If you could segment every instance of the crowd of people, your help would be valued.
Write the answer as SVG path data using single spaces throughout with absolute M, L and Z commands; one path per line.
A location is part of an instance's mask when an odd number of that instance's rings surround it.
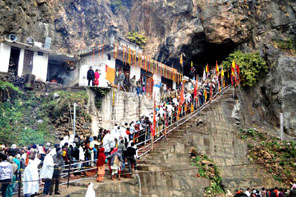
M 48 196 L 53 194 L 60 195 L 59 186 L 63 173 L 67 176 L 69 171 L 75 175 L 86 175 L 85 169 L 97 169 L 97 182 L 103 182 L 105 173 L 105 165 L 109 165 L 110 174 L 112 174 L 112 180 L 120 179 L 120 175 L 125 166 L 125 162 L 128 161 L 128 171 L 131 172 L 135 169 L 136 157 L 136 149 L 133 142 L 128 143 L 122 136 L 113 148 L 111 144 L 105 144 L 106 151 L 102 142 L 98 138 L 98 136 L 91 137 L 75 136 L 71 135 L 60 139 L 60 143 L 52 146 L 49 142 L 44 145 L 33 144 L 26 147 L 18 147 L 14 144 L 10 147 L 1 146 L 0 155 L 0 178 L 2 197 L 10 197 L 21 188 L 16 183 L 17 180 L 22 182 L 23 194 L 26 197 L 34 196 L 39 194 L 40 183 L 44 184 L 43 187 L 43 195 Z M 107 130 L 106 136 L 109 136 Z M 99 137 L 103 140 L 102 136 Z
M 274 187 L 276 188 L 265 189 L 263 186 L 260 191 L 257 189 L 252 189 L 248 188 L 245 190 L 241 189 L 239 190 L 235 190 L 234 195 L 229 191 L 227 192 L 226 197 L 296 197 L 296 184 L 293 184 L 291 189 L 290 190 L 282 188 Z
M 60 143 L 52 146 L 50 143 L 43 145 L 32 144 L 27 147 L 19 148 L 15 144 L 8 148 L 2 145 L 0 155 L 1 159 L 0 168 L 0 176 L 2 196 L 12 196 L 19 188 L 15 181 L 22 179 L 23 194 L 27 197 L 36 195 L 39 191 L 40 182 L 44 183 L 43 192 L 44 195 L 59 194 L 59 183 L 63 172 L 68 169 L 64 166 L 71 164 L 72 168 L 77 169 L 81 169 L 97 167 L 97 182 L 103 182 L 105 174 L 105 166 L 108 165 L 112 180 L 119 179 L 122 172 L 125 171 L 131 174 L 136 168 L 137 150 L 138 146 L 150 140 L 153 121 L 153 112 L 148 115 L 144 115 L 129 123 L 115 124 L 113 129 L 100 129 L 97 136 L 89 136 L 87 137 L 70 135 L 60 139 Z M 211 98 L 220 88 L 218 77 L 212 77 L 196 84 L 192 80 L 183 85 L 183 90 L 185 99 L 184 103 L 180 104 L 180 94 L 181 88 L 174 90 L 167 89 L 163 86 L 160 87 L 161 101 L 159 105 L 155 108 L 156 118 L 156 131 L 166 131 L 164 129 L 181 117 L 201 106 Z M 88 75 L 89 85 L 94 82 L 96 83 L 96 73 L 90 68 Z M 140 94 L 143 90 L 142 83 L 140 81 L 137 88 L 133 86 L 130 88 Z M 130 81 L 132 84 L 137 85 L 134 76 Z M 82 173 L 73 170 L 74 175 L 79 175 Z M 165 135 L 165 132 L 159 132 L 156 136 Z M 124 81 L 123 72 L 119 72 L 120 75 Z M 119 81 L 119 87 L 123 83 Z M 196 86 L 200 87 L 196 90 Z
M 213 73 L 205 77 L 199 81 L 190 80 L 186 82 L 176 90 L 172 90 L 162 85 L 160 87 L 160 103 L 154 108 L 155 112 L 141 116 L 136 120 L 119 124 L 115 124 L 113 128 L 109 129 L 100 129 L 97 136 L 86 136 L 71 135 L 60 138 L 60 143 L 53 145 L 49 143 L 42 145 L 31 144 L 27 147 L 17 147 L 15 144 L 8 148 L 3 145 L 0 148 L 0 177 L 2 196 L 12 196 L 19 188 L 15 180 L 22 180 L 23 193 L 25 197 L 38 194 L 40 183 L 44 184 L 43 189 L 43 193 L 46 197 L 52 194 L 60 194 L 59 190 L 60 180 L 63 174 L 70 171 L 67 166 L 71 166 L 73 175 L 83 175 L 87 169 L 97 168 L 97 182 L 103 183 L 106 171 L 105 166 L 109 170 L 112 180 L 120 179 L 122 172 L 133 173 L 136 169 L 136 161 L 138 157 L 138 148 L 146 143 L 149 143 L 153 124 L 156 124 L 156 138 L 161 135 L 166 136 L 166 129 L 181 117 L 192 112 L 202 106 L 213 98 L 216 93 L 226 86 L 221 79 Z M 130 79 L 127 87 L 125 74 L 119 70 L 117 83 L 119 88 L 124 90 L 125 87 L 138 94 L 145 92 L 145 88 L 140 80 L 137 82 L 135 76 Z M 100 76 L 90 68 L 87 74 L 89 85 L 97 85 Z

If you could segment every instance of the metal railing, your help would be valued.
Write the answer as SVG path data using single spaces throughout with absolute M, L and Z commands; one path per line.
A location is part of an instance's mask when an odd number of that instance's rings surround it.
M 231 86 L 229 85 L 221 90 L 221 92 L 217 92 L 213 97 L 212 99 L 208 101 L 194 112 L 191 113 L 178 120 L 167 127 L 164 128 L 156 133 L 155 136 L 160 135 L 159 137 L 153 140 L 153 144 L 158 142 L 159 141 L 174 130 L 178 128 L 180 126 L 184 124 L 190 120 L 198 114 L 209 106 L 210 106 L 210 104 L 214 102 L 222 96 L 229 90 Z M 143 141 L 145 142 L 141 142 L 135 145 L 137 145 L 138 146 L 144 143 L 149 142 L 148 144 L 138 149 L 138 151 L 143 151 L 141 150 L 148 149 L 138 155 L 138 159 L 140 159 L 147 154 L 152 150 L 152 144 L 150 139 L 148 140 Z M 164 136 L 164 131 L 166 131 L 165 135 Z

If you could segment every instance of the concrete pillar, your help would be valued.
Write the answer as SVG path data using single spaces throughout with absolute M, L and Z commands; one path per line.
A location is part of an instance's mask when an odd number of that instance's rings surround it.
M 3 43 L 1 43 L 0 46 L 0 63 L 1 61 L 0 68 L 0 72 L 8 72 L 9 67 L 9 63 L 11 51 L 11 46 L 7 45 Z
M 42 55 L 37 52 L 34 52 L 33 63 L 33 67 L 32 74 L 34 74 L 35 75 L 37 80 L 41 80 L 41 81 L 45 82 L 47 77 L 48 63 L 48 54 L 42 53 Z
M 22 76 L 24 61 L 24 52 L 25 50 L 24 49 L 20 49 L 20 53 L 18 65 L 18 76 L 21 77 Z

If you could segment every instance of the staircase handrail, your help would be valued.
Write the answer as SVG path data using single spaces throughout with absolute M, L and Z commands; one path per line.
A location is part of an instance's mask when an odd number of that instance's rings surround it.
M 208 101 L 194 112 L 182 118 L 165 128 L 159 131 L 155 134 L 155 136 L 159 134 L 164 132 L 167 128 L 166 136 L 168 134 L 177 128 L 190 120 L 206 108 L 212 103 L 219 99 L 222 96 L 230 89 L 231 85 L 228 85 L 219 92 L 219 91 L 213 96 L 212 100 L 210 100 Z M 148 153 L 152 150 L 152 146 L 148 150 L 137 156 L 138 160 L 139 159 Z M 151 143 L 150 143 L 140 148 L 137 150 L 140 151 L 151 146 Z M 154 140 L 153 139 L 153 144 L 157 142 L 163 138 L 164 136 L 165 135 L 161 135 L 161 136 Z M 146 140 L 145 138 L 145 141 L 141 142 L 135 145 L 139 146 L 139 145 L 149 141 L 151 142 L 151 140 Z M 175 127 L 171 128 L 169 128 L 173 126 Z M 184 122 L 181 122 L 182 121 Z

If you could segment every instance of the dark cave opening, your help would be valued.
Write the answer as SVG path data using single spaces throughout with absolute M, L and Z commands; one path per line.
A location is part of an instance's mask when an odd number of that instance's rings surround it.
M 195 72 L 194 75 L 198 75 L 201 77 L 206 66 L 208 64 L 210 69 L 215 68 L 217 60 L 219 66 L 223 60 L 224 61 L 229 55 L 231 53 L 237 48 L 237 44 L 236 44 L 232 42 L 227 42 L 223 44 L 212 44 L 205 41 L 204 42 L 194 46 L 196 47 L 200 46 L 201 48 L 198 49 L 199 53 L 193 55 L 189 62 L 184 66 L 184 73 L 185 75 L 191 77 L 189 78 L 193 78 L 193 73 L 189 71 L 192 69 L 190 65 L 192 60 L 193 63 L 195 68 Z

